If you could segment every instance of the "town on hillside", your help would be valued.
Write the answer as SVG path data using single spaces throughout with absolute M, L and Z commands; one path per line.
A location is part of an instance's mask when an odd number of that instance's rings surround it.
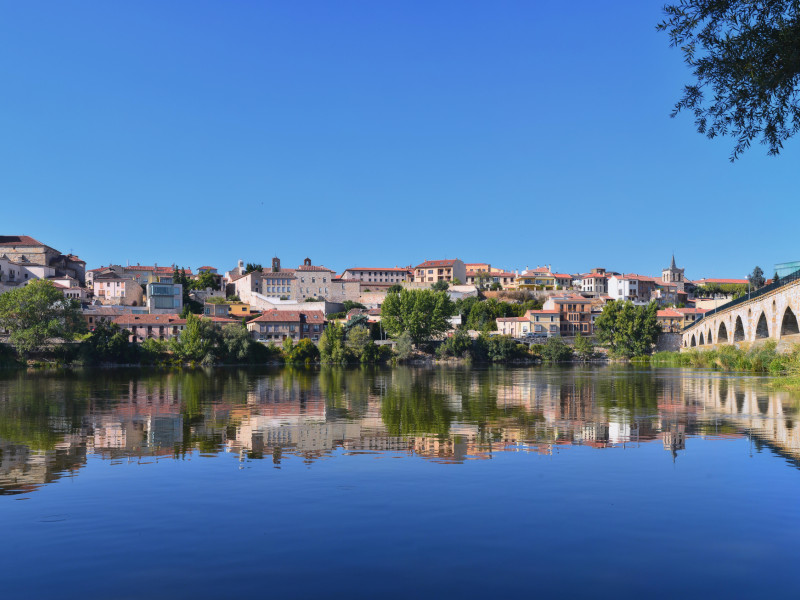
M 298 266 L 286 267 L 277 256 L 267 265 L 239 262 L 226 271 L 207 265 L 192 268 L 170 264 L 112 264 L 86 269 L 86 263 L 74 254 L 65 254 L 27 235 L 0 235 L 0 294 L 43 279 L 78 303 L 89 332 L 101 323 L 114 323 L 128 332 L 130 341 L 167 340 L 181 334 L 189 312 L 218 325 L 244 323 L 253 340 L 265 343 L 308 339 L 317 344 L 326 325 L 332 322 L 380 324 L 382 305 L 388 294 L 403 289 L 435 289 L 444 291 L 455 301 L 468 298 L 495 299 L 518 304 L 536 297 L 542 307 L 527 310 L 520 316 L 496 316 L 489 329 L 520 340 L 557 337 L 593 336 L 596 321 L 608 302 L 621 299 L 639 305 L 658 303 L 658 321 L 664 332 L 680 332 L 709 310 L 747 291 L 748 279 L 687 279 L 673 257 L 658 277 L 596 267 L 582 273 L 561 273 L 549 264 L 512 271 L 483 262 L 466 263 L 458 258 L 430 260 L 411 266 L 352 266 L 339 273 L 306 257 Z M 449 318 L 453 329 L 462 325 L 462 314 Z

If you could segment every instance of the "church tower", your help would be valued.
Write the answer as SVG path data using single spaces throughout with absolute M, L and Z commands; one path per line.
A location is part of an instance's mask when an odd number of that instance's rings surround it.
M 684 292 L 685 284 L 684 269 L 680 269 L 676 267 L 675 258 L 673 254 L 670 266 L 667 268 L 662 270 L 662 281 L 666 283 L 674 283 L 677 287 L 677 291 Z

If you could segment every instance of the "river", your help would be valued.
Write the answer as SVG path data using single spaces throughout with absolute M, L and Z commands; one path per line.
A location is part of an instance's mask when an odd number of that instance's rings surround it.
M 232 598 L 244 595 L 290 598 L 496 598 L 510 595 L 609 598 L 627 595 L 652 597 L 800 597 L 800 395 L 771 389 L 768 378 L 700 371 L 619 366 L 581 367 L 472 368 L 460 366 L 423 368 L 219 369 L 184 371 L 113 370 L 0 372 L 0 578 L 4 598 Z

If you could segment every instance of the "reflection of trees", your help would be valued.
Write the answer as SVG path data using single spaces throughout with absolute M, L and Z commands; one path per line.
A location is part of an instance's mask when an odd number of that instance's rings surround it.
M 400 369 L 392 376 L 392 382 L 382 398 L 381 409 L 381 417 L 390 435 L 401 436 L 423 434 L 427 433 L 444 436 L 448 434 L 454 414 L 447 405 L 447 398 L 445 394 L 435 390 L 434 381 L 437 372 L 430 370 L 419 371 L 415 373 L 410 369 Z

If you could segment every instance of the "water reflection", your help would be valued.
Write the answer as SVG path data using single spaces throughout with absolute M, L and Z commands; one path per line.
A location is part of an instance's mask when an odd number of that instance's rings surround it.
M 219 370 L 153 373 L 109 371 L 56 374 L 5 373 L 0 380 L 0 494 L 23 494 L 60 478 L 74 476 L 91 459 L 147 462 L 232 453 L 244 464 L 249 460 L 270 459 L 276 467 L 292 456 L 309 462 L 336 454 L 386 452 L 450 463 L 489 458 L 500 452 L 553 453 L 559 446 L 628 447 L 660 442 L 675 460 L 686 448 L 687 437 L 751 436 L 757 449 L 765 444 L 793 461 L 800 461 L 800 432 L 796 420 L 797 396 L 769 389 L 763 379 L 674 370 L 645 371 L 610 367 L 590 369 L 425 369 Z

